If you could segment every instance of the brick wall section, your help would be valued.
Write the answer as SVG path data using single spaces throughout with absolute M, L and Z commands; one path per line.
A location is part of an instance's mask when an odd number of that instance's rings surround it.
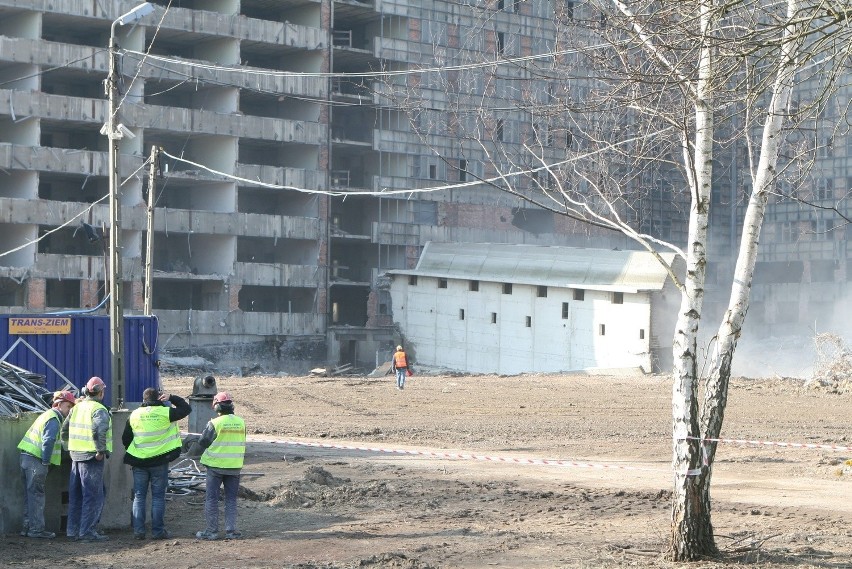
M 419 42 L 421 39 L 422 28 L 421 27 L 421 23 L 419 19 L 411 18 L 409 20 L 409 29 L 408 38 L 410 41 Z
M 233 283 L 227 286 L 228 302 L 228 310 L 230 311 L 239 310 L 239 293 L 241 289 L 241 285 Z
M 331 2 L 335 0 L 327 0 L 321 4 L 321 29 L 326 30 L 331 30 Z
M 377 327 L 378 307 L 378 296 L 375 290 L 371 290 L 368 296 L 367 305 L 367 318 L 366 327 Z
M 327 289 L 323 288 L 319 288 L 317 292 L 317 314 L 327 314 L 329 310 L 328 307 L 328 293 Z
M 122 283 L 125 288 L 129 288 L 129 297 L 128 301 L 129 305 L 124 308 L 136 311 L 140 311 L 144 309 L 144 291 L 143 282 L 134 280 L 134 281 L 126 282 Z
M 32 278 L 27 281 L 27 294 L 26 305 L 28 309 L 37 310 L 44 310 L 46 307 L 46 279 L 38 278 Z
M 441 226 L 478 228 L 485 227 L 498 230 L 517 230 L 511 223 L 513 217 L 511 208 L 498 208 L 473 204 L 462 204 L 446 202 L 440 202 L 438 206 L 438 221 Z
M 81 307 L 86 308 L 94 308 L 99 303 L 98 293 L 100 286 L 99 280 L 82 280 L 80 284 Z

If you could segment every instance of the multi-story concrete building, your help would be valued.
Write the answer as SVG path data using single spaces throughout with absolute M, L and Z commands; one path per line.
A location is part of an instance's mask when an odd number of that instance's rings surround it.
M 447 2 L 294 0 L 215 0 L 154 3 L 161 7 L 136 25 L 116 27 L 120 100 L 117 120 L 133 134 L 120 140 L 123 304 L 128 312 L 142 310 L 146 243 L 147 159 L 152 145 L 164 149 L 155 186 L 152 307 L 159 318 L 163 347 L 268 345 L 285 360 L 302 364 L 330 358 L 371 366 L 377 350 L 394 342 L 388 294 L 376 285 L 384 269 L 412 267 L 426 241 L 494 241 L 564 244 L 571 227 L 516 200 L 484 189 L 418 194 L 356 195 L 377 189 L 408 190 L 465 179 L 466 171 L 482 173 L 483 163 L 456 155 L 453 170 L 432 151 L 452 148 L 452 133 L 439 133 L 429 142 L 414 136 L 404 111 L 378 110 L 383 79 L 370 73 L 431 63 L 434 41 L 457 42 L 472 30 L 477 14 Z M 111 22 L 139 3 L 115 0 L 93 3 L 76 0 L 0 0 L 0 309 L 10 313 L 96 308 L 104 300 L 109 217 L 108 144 L 101 132 L 109 109 L 104 93 Z M 501 53 L 531 53 L 531 39 L 546 22 L 546 2 L 501 4 L 489 29 L 477 29 L 485 47 L 499 41 Z M 96 228 L 98 235 L 83 231 L 83 222 Z M 352 195 L 330 198 L 326 191 Z M 569 242 L 585 244 L 586 235 Z
M 482 61 L 544 53 L 553 34 L 549 0 L 494 0 L 473 5 L 435 0 L 156 0 L 159 9 L 136 25 L 118 26 L 119 120 L 132 134 L 120 142 L 124 307 L 138 313 L 143 307 L 149 156 L 152 145 L 163 148 L 154 190 L 153 304 L 164 348 L 262 345 L 295 370 L 325 359 L 372 366 L 377 352 L 395 344 L 390 297 L 381 277 L 386 270 L 413 268 L 426 242 L 491 242 L 608 247 L 629 245 L 619 235 L 604 235 L 483 185 L 426 192 L 418 191 L 495 176 L 482 147 L 463 142 L 466 120 L 450 121 L 438 111 L 451 103 L 445 82 L 467 86 L 483 107 L 510 109 L 538 79 L 520 66 L 496 66 L 486 86 L 476 72 L 434 73 L 437 53 L 449 61 L 479 53 Z M 109 110 L 104 92 L 111 22 L 139 3 L 125 0 L 0 0 L 0 310 L 12 313 L 95 308 L 104 302 L 109 191 L 107 139 L 101 132 Z M 520 154 L 525 135 L 535 131 L 555 160 L 570 140 L 548 133 L 527 113 L 517 110 L 472 126 Z M 684 228 L 671 218 L 672 197 L 663 188 L 640 203 L 642 230 L 677 240 Z M 388 103 L 389 82 L 405 86 L 437 102 L 416 114 Z M 716 205 L 719 225 L 732 224 L 716 242 L 724 250 L 736 241 L 737 200 L 732 196 Z M 832 263 L 833 294 L 845 284 L 845 249 L 820 247 L 823 263 Z M 83 231 L 82 222 L 97 228 L 94 236 Z M 796 241 L 791 254 L 808 253 Z

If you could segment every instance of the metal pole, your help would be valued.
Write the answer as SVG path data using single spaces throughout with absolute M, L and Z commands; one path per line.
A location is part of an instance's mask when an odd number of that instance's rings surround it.
M 109 113 L 107 121 L 107 134 L 109 141 L 109 190 L 110 236 L 109 248 L 110 260 L 110 304 L 109 302 L 112 399 L 111 403 L 114 408 L 121 408 L 125 398 L 124 368 L 123 361 L 123 331 L 121 242 L 121 209 L 119 199 L 119 141 L 116 131 L 117 97 L 118 93 L 116 70 L 115 29 L 118 19 L 112 23 L 109 44 L 109 71 L 107 82 L 109 105 Z
M 135 7 L 112 22 L 108 47 L 109 67 L 106 87 L 109 105 L 109 111 L 106 125 L 109 147 L 108 157 L 109 181 L 110 237 L 109 249 L 110 259 L 110 340 L 112 396 L 111 405 L 115 408 L 121 408 L 125 400 L 124 355 L 123 343 L 124 323 L 122 303 L 121 218 L 119 168 L 119 141 L 124 135 L 117 132 L 117 116 L 118 82 L 116 70 L 116 50 L 115 35 L 116 25 L 123 25 L 137 21 L 154 10 L 154 4 L 146 2 Z
M 148 316 L 152 315 L 153 281 L 153 263 L 154 241 L 154 215 L 156 179 L 156 172 L 159 150 L 158 146 L 152 146 L 150 161 L 151 161 L 149 174 L 148 189 L 147 222 L 147 235 L 145 269 L 144 310 L 144 315 Z

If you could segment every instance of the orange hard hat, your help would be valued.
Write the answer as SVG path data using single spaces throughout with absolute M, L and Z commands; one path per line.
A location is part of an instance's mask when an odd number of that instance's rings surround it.
M 76 399 L 73 393 L 69 391 L 63 390 L 54 392 L 53 397 L 53 404 L 55 405 L 60 403 L 64 401 L 72 404 L 72 405 L 76 403 Z
M 228 392 L 219 392 L 214 396 L 212 404 L 213 407 L 218 404 L 225 403 L 232 403 L 232 398 Z

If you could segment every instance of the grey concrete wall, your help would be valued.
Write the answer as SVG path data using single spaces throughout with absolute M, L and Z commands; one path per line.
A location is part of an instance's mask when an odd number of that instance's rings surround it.
M 20 452 L 17 448 L 17 444 L 40 413 L 26 413 L 17 418 L 0 416 L 0 478 L 4 486 L 4 495 L 0 503 L 0 535 L 21 531 L 24 488 L 19 462 Z M 132 495 L 132 474 L 130 468 L 122 462 L 124 451 L 121 441 L 121 434 L 129 416 L 129 411 L 113 412 L 113 455 L 108 459 L 105 475 L 107 490 L 106 502 L 100 525 L 101 529 L 123 529 L 130 526 Z M 45 520 L 47 530 L 64 534 L 68 498 L 67 491 L 70 472 L 70 460 L 66 453 L 61 466 L 50 468 L 47 479 L 46 490 Z

